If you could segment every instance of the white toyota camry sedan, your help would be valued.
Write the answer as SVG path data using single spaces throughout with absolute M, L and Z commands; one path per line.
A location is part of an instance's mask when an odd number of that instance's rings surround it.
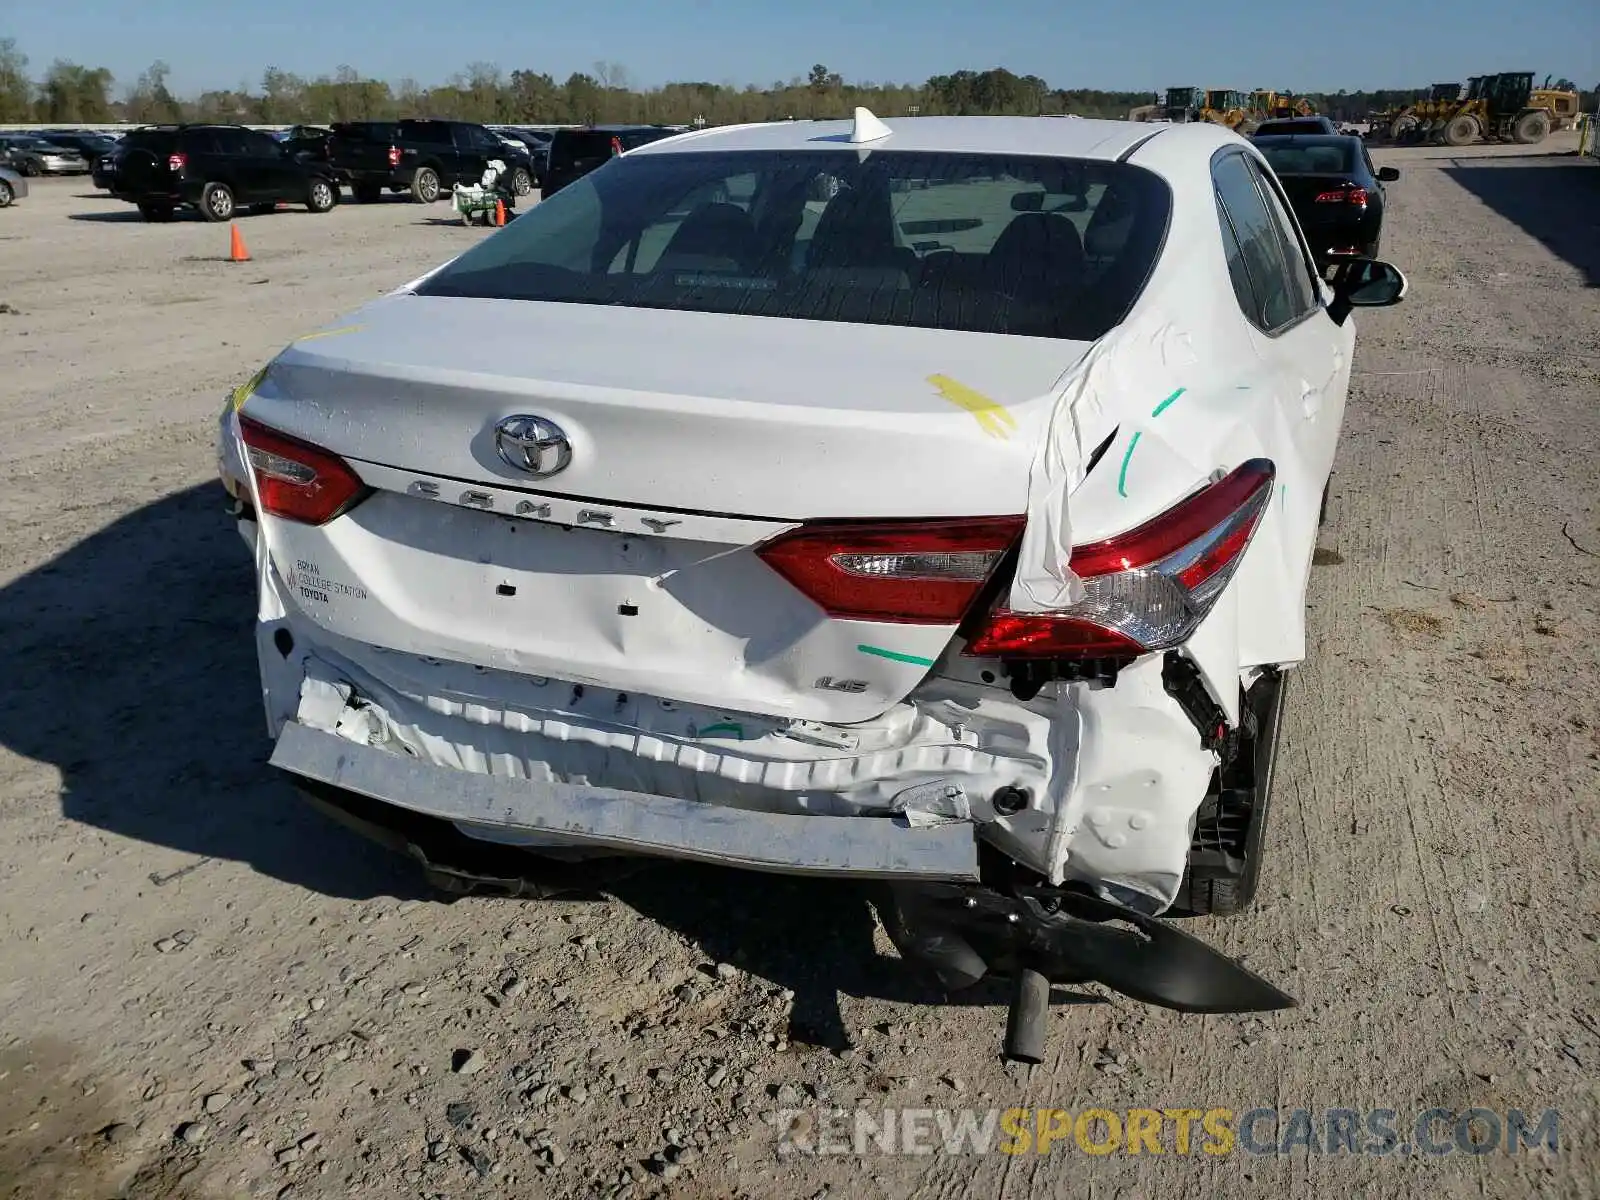
M 1093 978 L 1142 1000 L 1200 1012 L 1282 1007 L 1293 1000 L 1164 918 L 1245 908 L 1259 872 L 1285 678 L 1304 655 L 1306 583 L 1350 378 L 1355 306 L 1395 304 L 1406 282 L 1393 266 L 1361 259 L 1322 279 L 1274 174 L 1248 142 L 1217 126 L 1011 118 L 879 119 L 860 109 L 853 118 L 690 132 L 622 155 L 430 274 L 287 348 L 237 394 L 224 415 L 222 468 L 256 559 L 257 637 L 273 762 L 324 807 L 421 859 L 435 883 L 540 889 L 601 857 L 641 854 L 873 881 L 895 942 L 953 988 L 992 974 L 1017 980 L 1017 1056 L 1026 1057 L 1041 987 Z

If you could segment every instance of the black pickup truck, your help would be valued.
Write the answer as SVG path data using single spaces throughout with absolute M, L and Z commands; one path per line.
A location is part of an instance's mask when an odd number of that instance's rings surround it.
M 474 184 L 480 181 L 490 159 L 505 162 L 512 190 L 520 197 L 532 191 L 534 174 L 528 152 L 511 147 L 481 124 L 451 120 L 407 119 L 403 120 L 335 123 L 327 147 L 327 162 L 343 183 L 349 184 L 357 201 L 369 202 L 380 198 L 385 190 L 396 193 L 409 192 L 414 200 L 428 204 L 438 199 L 455 183 Z

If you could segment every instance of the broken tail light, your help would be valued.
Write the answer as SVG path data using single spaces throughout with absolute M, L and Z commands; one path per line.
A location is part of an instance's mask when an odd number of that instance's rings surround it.
M 1024 526 L 1023 516 L 873 523 L 821 522 L 782 535 L 757 550 L 767 564 L 832 617 L 909 624 L 960 624 L 1004 555 L 1018 539 Z
M 981 657 L 1074 659 L 1131 658 L 1182 644 L 1208 614 L 1235 571 L 1261 519 L 1273 490 L 1276 469 L 1269 460 L 1255 458 L 1143 525 L 1114 537 L 1074 548 L 1069 565 L 1084 585 L 1085 597 L 1074 606 L 1048 613 L 1019 613 L 1000 607 L 987 616 L 967 644 L 966 654 Z
M 369 489 L 339 456 L 281 433 L 240 414 L 239 423 L 262 512 L 313 526 L 324 524 L 356 504 Z
M 167 161 L 168 169 L 173 172 L 181 171 L 186 166 L 187 160 L 187 155 L 183 152 L 169 154 Z

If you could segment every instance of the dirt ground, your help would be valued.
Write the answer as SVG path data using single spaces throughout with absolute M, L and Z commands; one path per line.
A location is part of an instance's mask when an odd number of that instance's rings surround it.
M 1090 989 L 1052 1011 L 1052 1060 L 1031 1072 L 999 1063 L 1003 991 L 946 1006 L 893 962 L 862 894 L 841 887 L 665 865 L 618 883 L 609 897 L 566 902 L 433 901 L 407 864 L 325 822 L 269 773 L 253 660 L 251 571 L 214 485 L 213 424 L 224 394 L 293 337 L 415 276 L 481 235 L 447 223 L 446 209 L 391 203 L 241 219 L 253 262 L 227 264 L 228 230 L 196 221 L 150 226 L 79 181 L 44 181 L 0 220 L 0 890 L 0 1197 L 120 1197 L 795 1196 L 1585 1196 L 1599 1189 L 1600 661 L 1600 164 L 1500 147 L 1496 151 L 1380 150 L 1379 162 L 1399 166 L 1383 249 L 1411 278 L 1405 305 L 1361 316 L 1354 385 L 1313 589 L 1310 658 L 1293 683 L 1259 910 L 1244 918 L 1189 925 L 1298 995 L 1301 1008 L 1261 1018 L 1177 1016 Z M 1046 1154 L 780 1154 L 769 1114 L 832 1109 L 1391 1109 L 1403 1133 L 1424 1109 L 1559 1110 L 1558 1150 L 1374 1157 L 1294 1148 L 1286 1154 L 1179 1152 L 1088 1155 L 1068 1137 Z

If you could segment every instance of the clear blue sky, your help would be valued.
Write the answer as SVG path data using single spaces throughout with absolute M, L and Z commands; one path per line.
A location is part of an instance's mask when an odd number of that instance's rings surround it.
M 1490 0 L 1341 0 L 1335 3 L 1226 5 L 1194 0 L 831 0 L 589 0 L 560 4 L 508 0 L 263 0 L 234 4 L 187 0 L 5 0 L 0 3 L 0 37 L 15 37 L 37 77 L 58 57 L 111 68 L 122 89 L 157 57 L 171 64 L 173 90 L 184 93 L 256 82 L 267 64 L 313 77 L 347 63 L 366 75 L 439 84 L 473 60 L 549 72 L 559 80 L 600 60 L 623 64 L 635 86 L 690 79 L 762 85 L 804 74 L 817 61 L 853 80 L 915 82 L 956 69 L 1002 66 L 1061 85 L 1136 90 L 1183 86 L 1324 90 L 1419 86 L 1488 72 L 1524 70 L 1569 77 L 1586 89 L 1600 79 L 1600 1 L 1546 0 L 1520 9 Z

